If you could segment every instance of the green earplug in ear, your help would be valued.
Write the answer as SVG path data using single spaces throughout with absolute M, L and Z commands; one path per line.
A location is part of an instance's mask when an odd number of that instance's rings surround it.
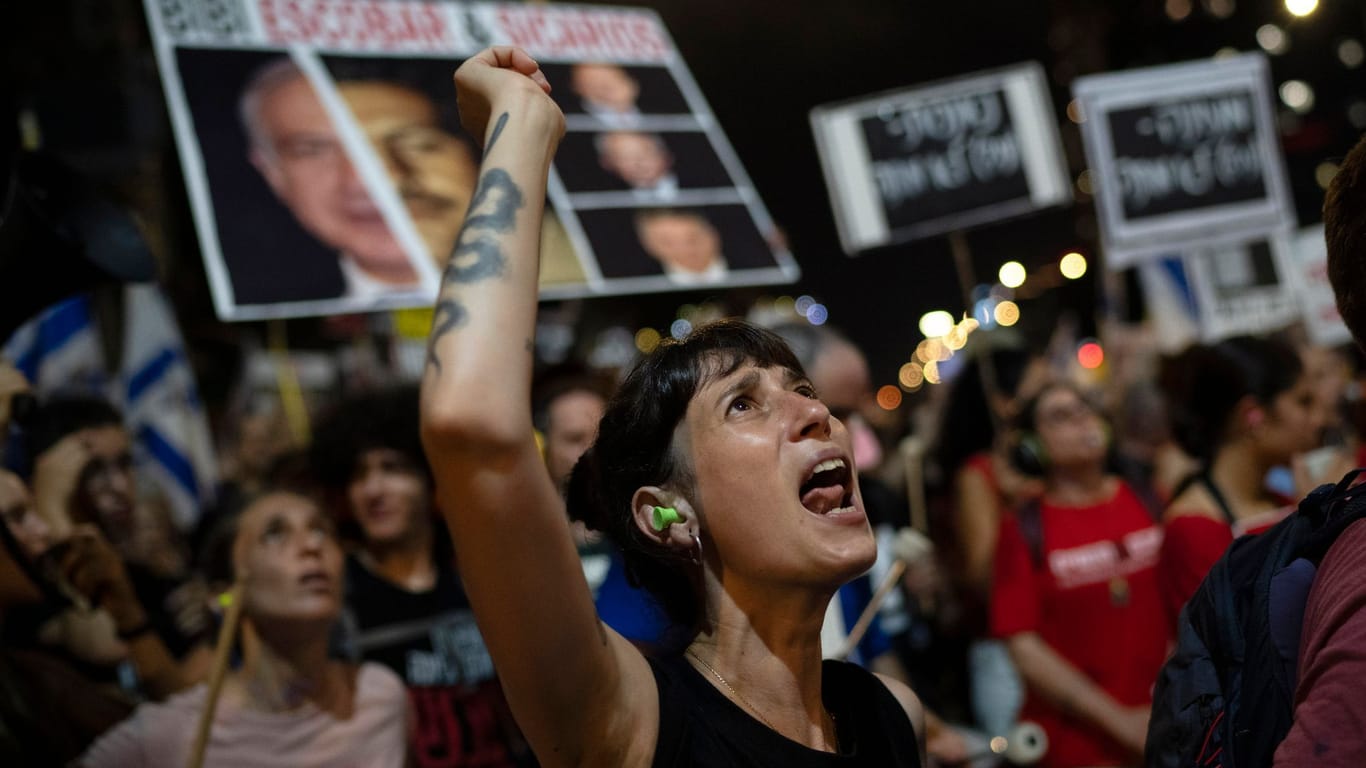
M 681 521 L 681 517 L 676 509 L 671 507 L 650 506 L 651 524 L 655 531 L 662 531 L 669 526 Z

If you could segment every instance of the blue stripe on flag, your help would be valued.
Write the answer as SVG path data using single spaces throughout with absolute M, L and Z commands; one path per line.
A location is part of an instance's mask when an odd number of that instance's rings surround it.
M 192 498 L 199 499 L 198 485 L 193 467 L 187 457 L 168 441 L 153 427 L 145 425 L 138 432 L 139 441 L 144 445 L 154 460 L 163 466 Z
M 129 380 L 127 398 L 130 405 L 137 402 L 150 386 L 156 383 L 179 358 L 174 349 L 168 348 L 158 354 L 150 361 L 132 375 Z
M 92 324 L 88 304 L 88 296 L 78 296 L 55 305 L 49 309 L 39 322 L 33 346 L 24 352 L 14 364 L 31 381 L 35 381 L 42 358 L 61 348 L 78 333 Z

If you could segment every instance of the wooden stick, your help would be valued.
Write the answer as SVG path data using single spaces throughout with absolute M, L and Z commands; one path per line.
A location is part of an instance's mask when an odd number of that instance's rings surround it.
M 847 659 L 855 650 L 891 589 L 895 587 L 906 570 L 907 564 L 903 559 L 897 559 L 891 566 L 877 590 L 849 633 L 836 657 L 841 660 Z
M 218 635 L 214 658 L 209 677 L 209 685 L 204 704 L 199 720 L 188 768 L 202 768 L 212 724 L 223 681 L 225 677 L 242 611 L 243 601 L 243 585 L 240 579 L 218 599 L 226 603 L 223 621 Z

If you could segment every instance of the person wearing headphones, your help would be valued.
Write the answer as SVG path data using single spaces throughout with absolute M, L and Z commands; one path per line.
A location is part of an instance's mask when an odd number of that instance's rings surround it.
M 1028 688 L 1021 718 L 1038 722 L 1048 734 L 1050 749 L 1039 765 L 1051 768 L 1136 765 L 1144 747 L 1153 682 L 1164 660 L 1167 645 L 1155 570 L 1163 533 L 1132 489 L 1107 469 L 1108 431 L 1104 420 L 1079 389 L 1062 381 L 1045 385 L 1020 411 L 1018 441 L 1012 458 L 1021 470 L 1041 476 L 1045 493 L 1036 501 L 1028 502 L 1002 521 L 994 564 L 990 612 L 991 634 L 1003 639 Z
M 635 581 L 658 596 L 670 617 L 690 630 L 679 647 L 649 658 L 599 620 L 581 570 L 565 510 L 537 447 L 529 408 L 537 295 L 538 237 L 550 162 L 566 125 L 538 64 L 520 49 L 497 46 L 468 59 L 455 75 L 463 125 L 485 143 L 479 187 L 447 271 L 436 308 L 422 393 L 422 434 L 468 596 L 517 719 L 543 766 L 743 766 L 909 768 L 923 765 L 923 710 L 909 687 L 850 664 L 821 660 L 820 629 L 833 592 L 874 564 L 877 546 L 862 502 L 849 430 L 823 405 L 790 348 L 770 332 L 735 319 L 700 326 L 682 341 L 667 341 L 633 368 L 607 406 L 594 444 L 575 466 L 568 487 L 568 511 L 620 545 Z

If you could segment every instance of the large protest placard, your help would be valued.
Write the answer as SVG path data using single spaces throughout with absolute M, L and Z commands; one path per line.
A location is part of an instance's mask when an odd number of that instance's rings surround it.
M 843 248 L 851 255 L 875 247 L 929 237 L 1070 202 L 1072 197 L 1044 72 L 1032 63 L 819 107 L 811 111 L 811 121 Z
M 430 306 L 475 185 L 479 149 L 459 128 L 451 76 L 463 59 L 490 44 L 518 44 L 538 59 L 566 116 L 567 132 L 551 172 L 542 242 L 541 297 L 560 298 L 792 282 L 799 273 L 742 167 L 657 15 L 649 10 L 566 5 L 531 5 L 443 0 L 145 0 L 216 311 L 223 320 L 242 320 Z
M 1267 61 L 1259 53 L 1080 78 L 1073 88 L 1082 116 L 1082 131 L 1109 268 L 1123 268 L 1143 259 L 1213 244 L 1245 241 L 1294 228 L 1295 218 L 1272 109 Z

